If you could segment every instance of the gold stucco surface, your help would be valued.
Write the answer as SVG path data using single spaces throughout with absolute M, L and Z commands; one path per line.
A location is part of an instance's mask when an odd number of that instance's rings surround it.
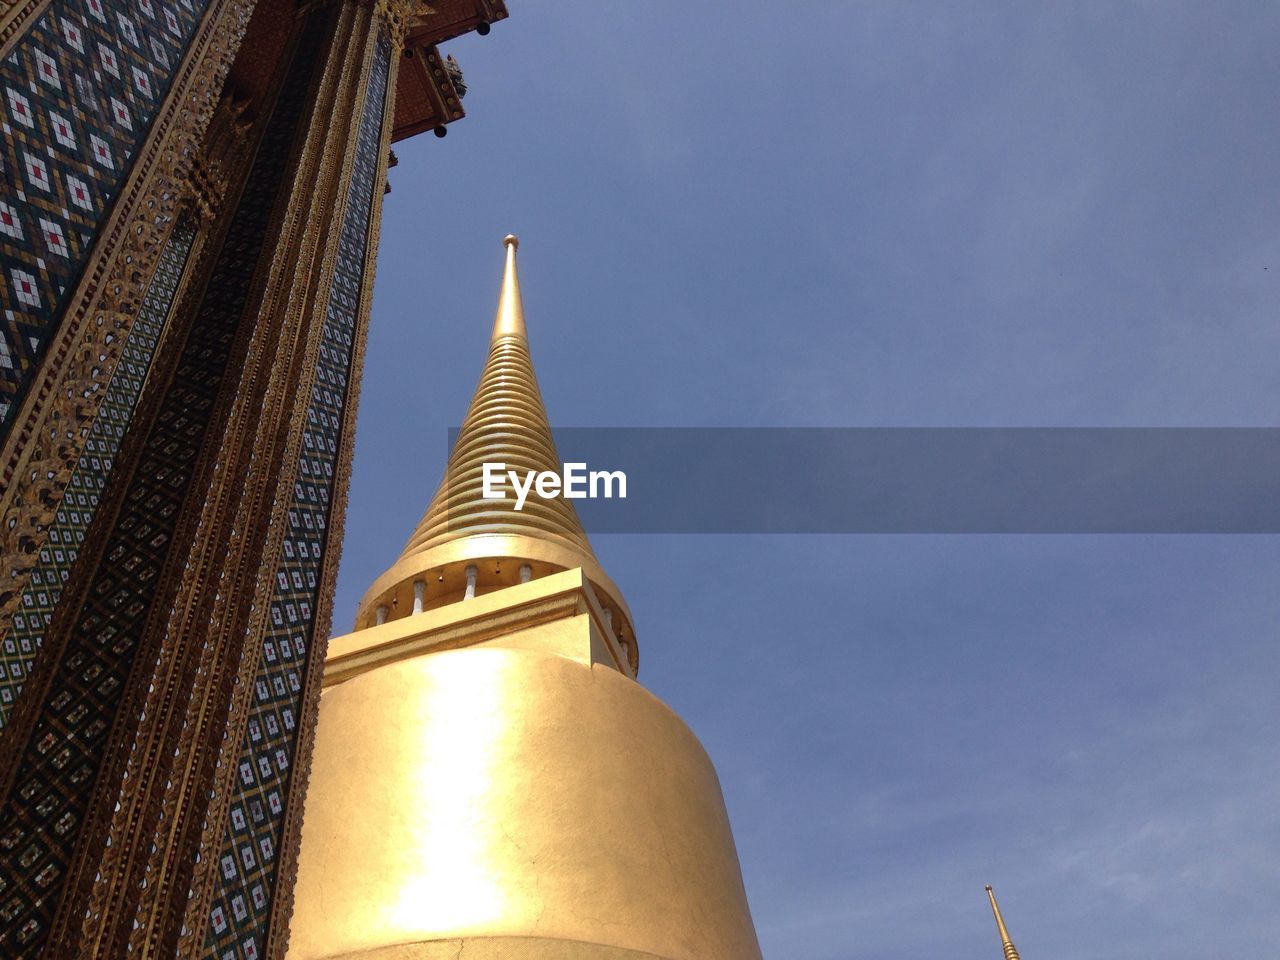
M 331 960 L 668 960 L 654 954 L 583 942 L 531 937 L 500 937 L 496 938 L 453 938 L 422 943 L 403 944 L 345 955 Z
M 672 960 L 749 960 L 759 955 L 719 784 L 708 757 L 686 726 L 660 701 L 616 670 L 547 652 L 486 645 L 433 653 L 391 663 L 327 688 L 323 696 L 305 818 L 288 960 L 346 957 L 376 950 L 369 958 L 454 956 L 465 940 L 468 956 L 630 958 L 629 950 Z M 430 942 L 453 940 L 453 954 L 429 952 Z

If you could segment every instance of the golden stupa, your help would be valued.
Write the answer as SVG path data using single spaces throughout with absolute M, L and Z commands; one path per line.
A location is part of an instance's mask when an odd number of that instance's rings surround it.
M 520 513 L 482 496 L 482 464 L 497 460 L 522 469 L 556 471 L 560 466 L 529 354 L 515 260 L 518 240 L 507 236 L 505 273 L 489 356 L 439 489 L 398 560 L 374 582 L 358 609 L 355 632 L 330 641 L 304 819 L 288 960 L 431 960 L 464 956 L 471 960 L 749 960 L 760 957 L 718 779 L 705 751 L 679 717 L 635 681 L 638 655 L 631 615 L 618 589 L 603 571 L 569 502 L 530 498 Z

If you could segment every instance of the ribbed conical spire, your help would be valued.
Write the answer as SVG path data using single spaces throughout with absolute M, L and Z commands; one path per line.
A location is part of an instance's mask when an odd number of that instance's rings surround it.
M 620 594 L 601 569 L 571 502 L 562 498 L 544 500 L 531 494 L 518 512 L 508 483 L 506 501 L 485 500 L 483 494 L 484 464 L 506 463 L 506 470 L 560 472 L 561 466 L 531 360 L 516 264 L 517 237 L 505 237 L 505 267 L 487 362 L 450 456 L 444 478 L 398 561 L 371 586 L 357 612 L 357 628 L 371 624 L 377 606 L 386 606 L 388 619 L 408 613 L 401 605 L 415 579 L 424 582 L 428 606 L 449 600 L 463 562 L 489 559 L 497 562 L 483 577 L 491 587 L 512 582 L 521 561 L 528 561 L 538 573 L 581 566 L 603 594 L 601 602 L 622 614 L 617 629 L 625 630 L 630 618 Z
M 559 471 L 561 467 L 532 364 L 524 319 L 516 263 L 517 237 L 506 237 L 506 262 L 489 354 L 475 394 L 456 441 L 442 484 L 402 554 L 402 558 L 447 542 L 478 534 L 519 533 L 547 540 L 574 550 L 594 562 L 594 554 L 572 504 L 565 499 L 545 500 L 530 495 L 520 512 L 512 509 L 512 499 L 497 503 L 483 499 L 483 463 L 505 463 L 510 470 Z
M 1020 960 L 1019 954 L 1011 940 L 1001 914 L 992 886 L 986 885 L 986 889 L 997 925 L 1004 953 L 1005 960 Z

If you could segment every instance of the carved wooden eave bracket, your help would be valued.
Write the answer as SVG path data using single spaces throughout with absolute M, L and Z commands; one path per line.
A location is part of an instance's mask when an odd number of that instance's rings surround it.
M 407 6 L 403 21 L 404 39 L 403 57 L 398 74 L 392 140 L 398 141 L 432 129 L 442 137 L 446 125 L 466 115 L 461 102 L 460 76 L 438 49 L 438 44 L 470 32 L 486 35 L 491 24 L 509 17 L 503 0 L 433 0 L 429 3 L 418 1 Z
M 443 136 L 444 126 L 465 116 L 460 94 L 453 77 L 437 47 L 433 45 L 406 49 L 406 57 L 399 73 L 392 138 L 393 142 L 430 130 L 437 130 L 437 136 Z
M 407 39 L 409 46 L 424 46 L 437 45 L 467 33 L 477 32 L 481 35 L 487 35 L 491 24 L 507 18 L 509 14 L 503 0 L 432 0 L 428 3 L 421 0 L 409 0 L 410 10 L 407 17 L 408 32 Z

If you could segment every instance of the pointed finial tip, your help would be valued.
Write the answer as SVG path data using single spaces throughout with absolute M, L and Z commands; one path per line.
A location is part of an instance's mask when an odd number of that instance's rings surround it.
M 504 237 L 503 243 L 505 247 L 518 248 L 519 244 L 519 238 L 513 234 L 509 234 Z
M 985 890 L 988 892 L 993 892 L 993 887 L 989 884 L 985 885 Z

